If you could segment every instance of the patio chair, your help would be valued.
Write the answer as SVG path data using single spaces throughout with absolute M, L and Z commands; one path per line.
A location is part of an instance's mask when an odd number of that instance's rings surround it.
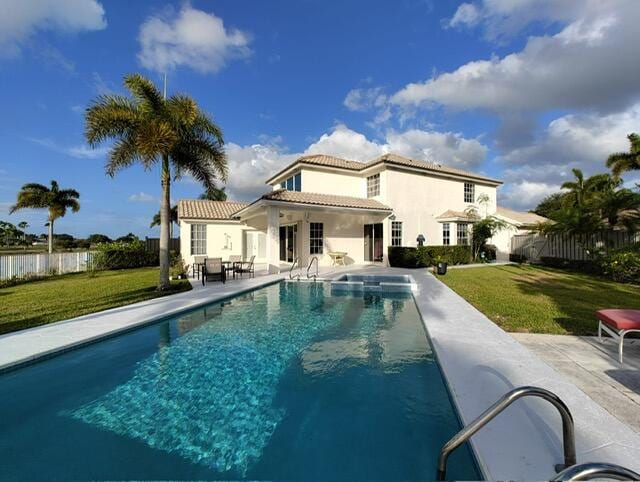
M 194 260 L 192 266 L 192 278 L 198 277 L 199 280 L 201 270 L 206 258 L 206 256 L 194 256 Z
M 205 285 L 205 281 L 221 280 L 224 284 L 226 281 L 226 271 L 222 263 L 222 258 L 206 258 L 203 265 L 202 270 L 202 284 Z
M 623 346 L 624 336 L 629 333 L 640 333 L 640 310 L 626 309 L 604 309 L 596 312 L 596 316 L 598 320 L 598 337 L 600 342 L 602 342 L 602 331 L 604 331 L 612 337 L 618 344 L 619 363 L 623 364 Z
M 235 270 L 237 265 L 242 262 L 242 256 L 240 255 L 230 255 L 228 261 L 226 265 L 226 270 L 228 274 L 229 272 L 233 273 L 233 276 L 235 280 L 235 274 L 236 274 Z
M 251 277 L 255 277 L 254 263 L 255 255 L 252 255 L 248 262 L 242 261 L 236 264 L 235 273 L 239 274 L 241 278 L 243 273 L 248 273 Z

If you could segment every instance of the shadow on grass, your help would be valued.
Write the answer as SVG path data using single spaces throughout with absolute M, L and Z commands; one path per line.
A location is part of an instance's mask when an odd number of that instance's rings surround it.
M 584 274 L 543 267 L 520 267 L 521 272 L 517 273 L 510 272 L 514 283 L 523 294 L 544 296 L 552 301 L 563 316 L 556 317 L 552 319 L 569 334 L 578 335 L 597 335 L 597 323 L 595 317 L 595 311 L 607 308 L 636 308 L 640 306 L 640 294 L 631 292 L 630 286 Z

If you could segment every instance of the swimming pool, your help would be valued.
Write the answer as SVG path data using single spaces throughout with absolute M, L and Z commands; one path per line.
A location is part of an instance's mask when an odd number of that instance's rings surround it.
M 218 303 L 0 375 L 0 480 L 70 479 L 280 479 L 337 480 L 434 479 L 436 457 L 442 445 L 460 428 L 411 295 L 332 293 L 328 283 L 279 283 Z M 451 457 L 448 475 L 454 479 L 479 479 L 470 451 L 461 449 Z

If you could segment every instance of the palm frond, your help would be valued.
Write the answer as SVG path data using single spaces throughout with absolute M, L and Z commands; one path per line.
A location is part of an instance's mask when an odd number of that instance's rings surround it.
M 118 138 L 126 135 L 129 131 L 133 130 L 140 121 L 140 114 L 135 104 L 129 99 L 125 97 L 116 95 L 111 95 L 107 96 L 100 96 L 87 110 L 85 114 L 85 137 L 88 143 L 91 147 L 95 147 L 101 143 L 111 138 Z
M 139 74 L 131 74 L 124 77 L 124 83 L 126 87 L 131 93 L 136 101 L 139 108 L 146 114 L 158 114 L 164 111 L 165 102 L 162 94 L 150 80 Z

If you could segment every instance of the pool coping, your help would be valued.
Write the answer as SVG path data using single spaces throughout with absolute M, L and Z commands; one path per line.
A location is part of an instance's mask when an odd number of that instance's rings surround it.
M 640 435 L 611 415 L 570 382 L 528 350 L 426 270 L 410 270 L 394 268 L 352 266 L 341 269 L 326 270 L 322 275 L 326 281 L 350 271 L 367 272 L 374 274 L 408 274 L 413 276 L 418 288 L 413 296 L 461 423 L 467 424 L 510 389 L 525 385 L 535 385 L 553 391 L 562 398 L 572 411 L 575 422 L 578 463 L 593 461 L 616 463 L 640 472 Z M 0 373 L 109 337 L 147 325 L 182 312 L 239 295 L 286 279 L 286 274 L 280 273 L 204 288 L 197 287 L 191 291 L 125 306 L 0 336 Z M 470 443 L 482 474 L 488 480 L 548 480 L 555 475 L 553 465 L 562 462 L 562 436 L 559 416 L 549 404 L 541 400 L 519 400 L 474 436 Z

